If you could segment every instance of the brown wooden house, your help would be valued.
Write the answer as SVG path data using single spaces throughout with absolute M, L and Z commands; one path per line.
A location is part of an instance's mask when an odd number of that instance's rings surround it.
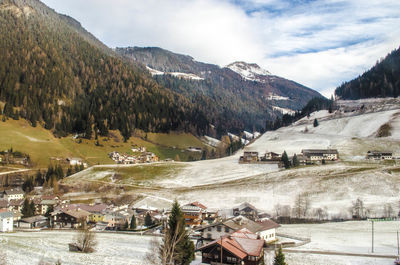
M 255 234 L 246 229 L 242 229 L 229 236 L 223 237 L 199 248 L 198 250 L 202 252 L 202 263 L 209 264 L 232 264 L 255 265 L 264 264 L 264 240 L 260 238 Z
M 57 210 L 52 213 L 51 220 L 51 225 L 54 227 L 68 227 L 75 228 L 79 227 L 82 222 L 86 222 L 87 223 L 91 214 L 91 213 L 81 209 L 77 208 L 78 209 L 64 210 Z

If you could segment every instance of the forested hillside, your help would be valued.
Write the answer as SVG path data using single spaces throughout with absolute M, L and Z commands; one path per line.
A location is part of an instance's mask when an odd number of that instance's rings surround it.
M 297 83 L 271 74 L 254 64 L 247 64 L 243 62 L 237 62 L 222 68 L 216 65 L 204 63 L 196 61 L 190 56 L 178 54 L 160 48 L 152 47 L 145 48 L 135 47 L 128 48 L 117 48 L 116 52 L 136 63 L 141 63 L 151 68 L 155 79 L 159 84 L 172 90 L 198 103 L 201 109 L 207 116 L 215 127 L 218 135 L 223 135 L 227 130 L 238 133 L 244 130 L 264 130 L 265 120 L 272 120 L 283 115 L 282 110 L 288 111 L 299 110 L 311 99 L 315 97 L 322 97 L 319 93 Z M 234 72 L 235 66 L 247 68 L 242 72 L 254 74 L 254 78 L 249 78 L 242 76 L 240 71 Z
M 2 119 L 11 118 L 26 118 L 35 127 L 39 122 L 59 136 L 75 133 L 91 138 L 94 134 L 107 135 L 109 129 L 118 129 L 126 139 L 130 137 L 132 131 L 136 128 L 146 131 L 165 132 L 172 130 L 188 131 L 197 134 L 205 133 L 209 125 L 207 118 L 194 104 L 178 94 L 160 86 L 139 68 L 120 59 L 110 50 L 81 27 L 79 23 L 66 16 L 59 15 L 39 1 L 33 0 L 2 0 L 0 6 L 0 101 L 4 103 Z
M 341 99 L 356 99 L 376 97 L 396 97 L 400 95 L 400 48 L 393 51 L 389 54 L 368 71 L 361 76 L 349 82 L 344 83 L 336 89 L 335 94 Z

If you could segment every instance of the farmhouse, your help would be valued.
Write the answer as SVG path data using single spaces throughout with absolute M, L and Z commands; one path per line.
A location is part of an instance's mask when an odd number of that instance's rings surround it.
M 12 232 L 13 230 L 13 213 L 11 212 L 0 212 L 0 232 Z
M 249 203 L 245 202 L 246 203 L 243 203 L 237 207 L 233 209 L 233 215 L 236 216 L 240 216 L 238 215 L 244 216 L 254 221 L 255 220 L 257 219 L 258 215 L 258 211 L 254 206 Z
M 73 166 L 78 165 L 78 166 L 83 165 L 85 166 L 85 164 L 81 158 L 67 158 L 67 162 L 69 162 L 69 165 Z
M 262 159 L 264 161 L 280 161 L 282 157 L 282 156 L 283 155 L 272 152 L 267 152 Z
M 184 215 L 186 225 L 189 226 L 200 226 L 203 220 L 203 216 L 206 212 L 207 207 L 197 202 L 193 202 L 195 203 L 188 204 L 181 207 L 182 211 Z
M 20 219 L 18 222 L 18 227 L 21 228 L 26 228 L 30 229 L 37 228 L 42 228 L 47 226 L 48 224 L 48 218 L 40 215 L 41 216 L 35 216 L 27 218 Z
M 389 151 L 368 151 L 367 154 L 366 158 L 370 160 L 392 160 L 393 158 L 393 153 Z
M 240 157 L 239 161 L 243 163 L 247 163 L 258 162 L 259 160 L 259 153 L 257 152 L 253 152 L 248 151 L 244 152 L 243 156 Z
M 69 226 L 72 228 L 77 228 L 81 223 L 82 222 L 88 222 L 88 218 L 90 215 L 90 213 L 84 210 L 79 209 L 77 208 L 78 209 L 64 210 L 57 210 L 52 213 L 51 220 L 52 226 L 62 227 L 66 227 Z
M 202 263 L 209 264 L 238 264 L 253 265 L 264 264 L 264 241 L 257 236 L 257 235 L 246 229 L 241 229 L 229 236 L 222 237 L 198 249 L 202 252 Z
M 226 220 L 226 221 L 213 224 L 197 229 L 195 230 L 201 232 L 202 238 L 208 240 L 216 240 L 222 236 L 227 236 L 236 231 L 245 228 L 254 233 L 258 235 L 268 243 L 276 241 L 276 229 L 279 225 L 271 220 L 267 220 L 262 222 L 255 222 L 243 216 L 239 216 Z
M 308 162 L 312 162 L 310 163 L 321 161 L 323 160 L 328 161 L 334 161 L 338 160 L 339 156 L 338 150 L 334 149 L 303 149 L 301 152 L 306 158 Z
M 24 198 L 24 192 L 20 189 L 9 189 L 4 191 L 4 199 L 5 197 L 8 201 L 15 200 L 20 200 Z

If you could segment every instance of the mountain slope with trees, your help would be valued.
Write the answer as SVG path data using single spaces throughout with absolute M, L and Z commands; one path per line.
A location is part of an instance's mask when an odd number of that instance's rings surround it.
M 207 116 L 215 127 L 218 135 L 222 135 L 228 130 L 237 133 L 244 130 L 263 130 L 266 120 L 272 120 L 283 114 L 276 107 L 292 110 L 300 110 L 311 99 L 315 97 L 322 97 L 319 93 L 297 83 L 271 74 L 254 64 L 247 64 L 243 62 L 237 62 L 222 68 L 216 65 L 198 62 L 189 56 L 174 53 L 160 48 L 148 48 L 130 47 L 128 48 L 117 48 L 116 52 L 135 63 L 150 67 L 157 83 L 187 97 L 193 102 L 199 103 L 200 108 Z M 182 77 L 181 74 L 192 74 L 197 78 Z M 251 77 L 247 77 L 242 73 L 251 73 Z
M 354 80 L 347 82 L 338 87 L 335 92 L 336 96 L 341 99 L 350 99 L 352 100 L 365 98 L 388 97 L 396 97 L 400 95 L 400 47 L 390 53 L 386 57 L 375 64 L 375 66 Z
M 78 134 L 90 139 L 94 134 L 107 135 L 109 130 L 118 129 L 127 140 L 135 129 L 156 132 L 167 132 L 173 130 L 191 132 L 195 134 L 203 134 L 208 130 L 209 122 L 203 113 L 193 103 L 177 93 L 162 87 L 152 80 L 150 76 L 141 69 L 121 59 L 117 55 L 80 26 L 78 22 L 66 16 L 58 14 L 37 0 L 1 0 L 0 5 L 0 78 L 0 100 L 4 103 L 3 118 L 25 118 L 35 127 L 39 122 L 47 129 L 51 130 L 58 136 L 65 136 L 71 133 Z

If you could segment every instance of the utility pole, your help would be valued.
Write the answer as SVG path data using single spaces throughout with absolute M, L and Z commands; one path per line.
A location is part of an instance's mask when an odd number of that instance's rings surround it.
M 223 244 L 222 237 L 221 235 L 221 245 L 220 249 L 221 247 L 220 258 L 220 264 L 222 265 L 223 258 L 222 257 L 223 253 L 223 249 L 222 244 Z
M 374 253 L 374 221 L 372 221 L 372 253 Z
M 397 231 L 397 244 L 398 256 L 400 256 L 399 242 L 399 231 Z

